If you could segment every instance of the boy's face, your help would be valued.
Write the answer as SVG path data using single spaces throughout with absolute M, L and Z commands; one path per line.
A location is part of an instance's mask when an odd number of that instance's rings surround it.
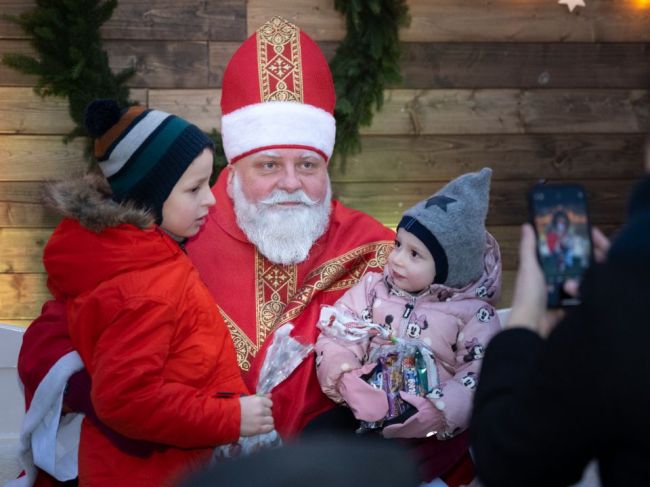
M 424 244 L 414 235 L 402 228 L 399 228 L 395 241 L 395 248 L 390 254 L 386 265 L 395 285 L 401 289 L 408 292 L 415 292 L 420 291 L 432 284 L 435 277 L 435 262 L 430 252 Z
M 212 151 L 206 148 L 188 167 L 176 184 L 165 201 L 162 210 L 163 216 L 161 227 L 169 233 L 176 237 L 187 238 L 196 235 L 205 222 L 210 207 L 214 205 L 216 201 L 210 189 L 209 180 L 212 172 L 213 158 Z

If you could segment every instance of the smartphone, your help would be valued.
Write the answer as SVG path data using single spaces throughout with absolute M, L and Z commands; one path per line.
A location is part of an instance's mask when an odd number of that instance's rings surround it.
M 593 247 L 591 237 L 591 229 L 587 204 L 586 192 L 580 184 L 551 184 L 542 182 L 533 186 L 529 193 L 529 201 L 530 219 L 536 233 L 538 258 L 544 274 L 548 293 L 548 308 L 556 308 L 578 304 L 579 300 L 566 294 L 563 290 L 564 283 L 569 278 L 580 279 L 593 260 Z

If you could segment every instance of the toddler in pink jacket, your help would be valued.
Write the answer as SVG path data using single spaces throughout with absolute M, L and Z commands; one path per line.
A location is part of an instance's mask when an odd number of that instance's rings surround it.
M 498 243 L 485 229 L 491 170 L 486 167 L 479 172 L 465 174 L 452 181 L 435 194 L 406 211 L 398 226 L 394 249 L 389 256 L 383 274 L 368 273 L 332 307 L 323 307 L 319 324 L 322 331 L 316 343 L 317 373 L 323 392 L 336 403 L 345 403 L 366 428 L 381 430 L 385 438 L 421 438 L 434 436 L 442 440 L 451 438 L 468 428 L 473 394 L 478 379 L 483 352 L 490 338 L 500 330 L 499 319 L 493 306 L 499 294 L 501 281 L 501 263 Z M 399 382 L 399 390 L 390 391 Z

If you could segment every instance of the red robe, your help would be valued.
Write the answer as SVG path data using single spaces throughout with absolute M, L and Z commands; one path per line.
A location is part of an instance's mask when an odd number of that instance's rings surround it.
M 227 172 L 223 171 L 213 189 L 217 204 L 213 208 L 201 233 L 186 245 L 189 255 L 219 306 L 235 343 L 238 361 L 248 387 L 255 390 L 260 368 L 274 331 L 284 323 L 290 322 L 296 325 L 291 335 L 304 343 L 314 343 L 318 334 L 316 325 L 322 304 L 332 304 L 367 271 L 379 271 L 384 265 L 394 239 L 394 232 L 366 214 L 345 207 L 333 200 L 330 222 L 326 233 L 315 242 L 307 260 L 297 265 L 274 265 L 258 252 L 236 223 L 232 200 L 226 193 Z M 311 419 L 332 407 L 333 403 L 322 393 L 315 373 L 314 357 L 311 353 L 288 379 L 273 390 L 275 428 L 285 437 L 297 432 Z

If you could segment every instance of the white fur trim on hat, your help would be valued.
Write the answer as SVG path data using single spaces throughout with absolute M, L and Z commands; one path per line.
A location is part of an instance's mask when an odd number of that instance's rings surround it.
M 221 127 L 224 151 L 228 161 L 232 162 L 242 156 L 267 147 L 290 146 L 302 146 L 311 148 L 330 158 L 334 147 L 336 128 L 334 116 L 326 111 L 312 105 L 297 102 L 270 101 L 246 106 L 222 116 Z

